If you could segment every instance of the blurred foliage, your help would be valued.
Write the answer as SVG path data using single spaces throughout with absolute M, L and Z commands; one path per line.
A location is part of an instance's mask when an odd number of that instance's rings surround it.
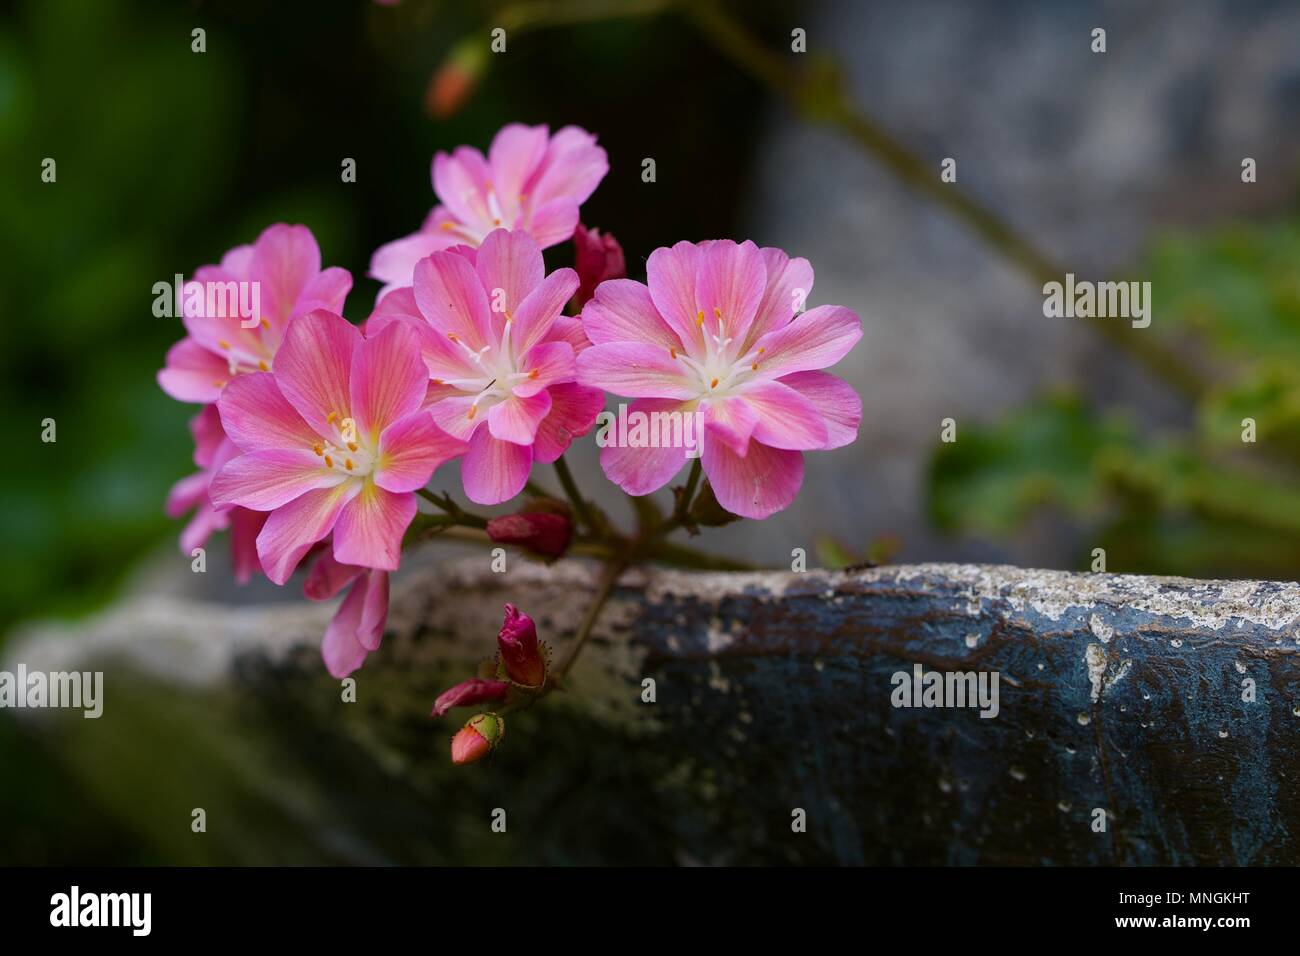
M 1131 334 L 1156 334 L 1206 373 L 1204 390 L 1196 397 L 1193 429 L 1148 437 L 1121 413 L 1099 411 L 1071 393 L 1050 394 L 990 426 L 965 426 L 958 441 L 940 446 L 933 460 L 928 488 L 930 517 L 940 528 L 997 538 L 1018 534 L 1043 510 L 1067 514 L 1090 530 L 1089 546 L 1106 548 L 1108 569 L 1209 576 L 1294 578 L 1300 565 L 1300 222 L 1239 224 L 1203 234 L 1166 236 L 1157 242 L 1141 275 L 1150 277 L 1154 306 L 1152 327 Z M 1254 419 L 1255 442 L 1243 440 L 1245 419 Z M 1079 567 L 1090 567 L 1090 559 L 1080 554 Z

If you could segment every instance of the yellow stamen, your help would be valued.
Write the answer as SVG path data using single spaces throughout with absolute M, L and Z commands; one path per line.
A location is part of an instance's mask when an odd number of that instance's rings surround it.
M 539 369 L 534 369 L 529 372 L 529 379 L 535 379 L 539 377 Z
M 350 471 L 353 470 L 354 465 L 352 460 L 349 458 L 345 460 L 345 468 Z
M 441 379 L 435 378 L 431 380 L 432 384 L 441 386 L 445 382 Z
M 264 360 L 259 360 L 258 365 L 259 369 L 264 372 L 271 370 L 269 366 Z
M 697 315 L 697 326 L 702 326 L 704 322 L 704 311 L 700 310 Z
M 761 347 L 757 350 L 760 355 L 764 353 L 765 353 L 766 349 L 765 347 Z
M 216 380 L 214 379 L 212 384 L 218 388 L 223 388 L 226 383 L 226 380 Z
M 751 367 L 751 369 L 755 371 L 758 370 L 758 363 L 754 362 Z
M 219 347 L 225 350 L 229 350 L 231 347 L 229 342 L 224 340 L 219 340 Z
M 503 223 L 502 222 L 499 218 L 495 218 L 494 217 L 493 222 L 495 226 L 499 226 Z
M 318 442 L 313 447 L 314 453 L 318 456 L 323 456 L 323 448 L 322 444 Z
M 327 455 L 324 458 L 325 463 L 329 469 L 333 467 L 333 461 L 331 456 Z
M 711 388 L 716 388 L 719 381 L 716 377 L 711 380 Z
M 264 330 L 270 330 L 270 322 L 263 317 L 260 321 L 261 328 Z
M 672 359 L 677 359 L 678 355 L 677 350 L 673 347 L 670 346 L 670 354 Z
M 720 319 L 721 317 L 720 308 L 715 306 L 713 310 L 716 318 Z
M 339 416 L 336 411 L 331 411 L 327 416 L 327 424 L 333 424 Z
M 455 226 L 454 222 L 445 221 L 440 224 L 440 228 L 447 231 L 452 230 Z
M 475 405 L 471 405 L 468 412 L 467 418 L 471 420 L 475 417 L 477 408 Z
M 450 341 L 455 342 L 459 342 L 458 338 L 455 333 L 448 333 L 448 337 Z
M 348 442 L 347 445 L 349 451 L 356 452 L 358 448 L 357 443 L 353 442 Z

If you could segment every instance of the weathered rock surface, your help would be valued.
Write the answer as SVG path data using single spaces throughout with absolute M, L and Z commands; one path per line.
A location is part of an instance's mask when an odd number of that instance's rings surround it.
M 395 592 L 388 636 L 357 677 L 357 702 L 344 704 L 316 649 L 331 607 L 309 604 L 236 609 L 155 597 L 137 599 L 71 631 L 42 627 L 11 643 L 5 668 L 104 670 L 104 717 L 90 721 L 71 711 L 24 711 L 27 726 L 99 800 L 168 860 L 180 863 L 516 863 L 1289 864 L 1300 862 L 1300 585 L 1038 571 L 971 565 L 892 566 L 853 572 L 709 574 L 635 570 L 624 575 L 564 693 L 510 718 L 505 744 L 487 763 L 461 769 L 447 764 L 447 740 L 459 721 L 427 717 L 434 696 L 489 654 L 505 600 L 529 610 L 554 648 L 569 641 L 594 588 L 595 568 L 577 561 L 491 574 L 476 560 L 410 576 Z M 892 707 L 893 674 L 924 670 L 998 673 L 998 715 L 983 719 L 976 709 Z M 192 809 L 206 809 L 207 833 L 191 833 Z M 507 810 L 506 834 L 489 828 L 495 808 Z M 792 832 L 794 810 L 806 810 L 807 832 Z M 656 702 L 641 701 L 645 678 L 655 680 Z

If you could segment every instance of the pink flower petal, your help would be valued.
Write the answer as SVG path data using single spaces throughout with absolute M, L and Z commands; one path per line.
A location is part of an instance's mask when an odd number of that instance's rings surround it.
M 474 433 L 461 466 L 462 480 L 466 495 L 477 504 L 497 504 L 511 499 L 522 490 L 531 470 L 533 455 L 531 446 L 495 439 L 488 429 L 480 429 Z
M 414 268 L 420 260 L 435 252 L 443 250 L 462 241 L 448 232 L 440 230 L 435 232 L 422 231 L 384 244 L 373 253 L 369 268 L 369 276 L 385 284 L 379 293 L 381 298 L 395 290 L 412 286 Z
M 214 509 L 206 499 L 198 507 L 193 517 L 180 536 L 179 543 L 182 554 L 190 556 L 195 548 L 204 547 L 213 532 L 226 529 L 229 521 L 229 511 Z
M 542 343 L 528 350 L 519 367 L 519 372 L 528 373 L 531 377 L 514 386 L 514 394 L 522 398 L 527 398 L 554 384 L 572 382 L 576 375 L 576 363 L 573 348 L 567 342 L 556 341 Z
M 212 402 L 217 399 L 230 375 L 227 361 L 187 336 L 171 347 L 167 354 L 165 368 L 157 373 L 158 385 L 172 398 L 185 402 Z
M 837 363 L 862 336 L 860 321 L 854 313 L 844 307 L 827 305 L 818 307 L 802 314 L 784 327 L 765 334 L 756 341 L 756 346 L 765 350 L 759 359 L 760 369 L 772 376 L 783 376 L 794 372 L 821 369 Z
M 593 298 L 582 309 L 582 321 L 587 336 L 593 344 L 611 344 L 621 342 L 637 342 L 656 345 L 666 350 L 672 348 L 683 350 L 682 342 L 660 315 L 645 284 L 628 279 L 616 279 L 603 282 L 597 287 Z
M 420 312 L 443 338 L 454 336 L 475 352 L 488 343 L 491 328 L 488 297 L 472 264 L 454 251 L 447 250 L 433 254 L 417 263 L 413 277 L 414 295 Z
M 551 398 L 545 390 L 528 397 L 511 396 L 492 406 L 488 413 L 489 430 L 493 437 L 502 441 L 531 446 L 535 440 L 538 427 L 551 408 Z
M 299 294 L 293 308 L 293 316 L 320 309 L 341 314 L 348 294 L 352 286 L 352 275 L 345 268 L 331 267 L 323 270 L 309 280 Z
M 606 476 L 628 494 L 638 496 L 651 493 L 667 485 L 687 461 L 686 447 L 622 447 L 611 444 L 600 449 L 600 464 Z M 671 399 L 637 399 L 628 407 L 628 415 L 651 415 L 655 413 L 672 413 L 691 414 L 688 404 Z M 697 443 L 702 438 L 698 435 L 693 437 Z
M 657 248 L 647 259 L 647 281 L 649 292 L 657 312 L 676 334 L 681 343 L 692 355 L 703 348 L 703 339 L 697 319 L 702 307 L 696 304 L 696 278 L 702 253 L 699 247 L 684 240 L 669 248 Z
M 763 297 L 743 345 L 737 354 L 745 355 L 762 335 L 785 326 L 794 316 L 797 308 L 802 310 L 813 288 L 813 269 L 805 258 L 789 258 L 781 249 L 763 247 L 761 251 L 765 265 L 767 281 Z
M 321 552 L 313 564 L 304 583 L 304 595 L 310 600 L 321 601 L 330 599 L 360 575 L 364 569 L 353 565 L 342 564 L 334 558 L 331 550 L 327 548 Z
M 345 482 L 334 487 L 309 491 L 271 513 L 257 538 L 257 552 L 265 574 L 276 584 L 283 585 L 288 580 L 299 562 L 309 549 L 333 530 L 344 506 L 359 489 L 359 482 Z
M 575 356 L 592 344 L 585 334 L 581 320 L 561 315 L 556 318 L 546 338 L 550 341 L 563 341 L 570 345 L 574 352 Z
M 491 171 L 492 186 L 508 222 L 513 222 L 527 190 L 528 182 L 546 154 L 549 140 L 549 131 L 545 125 L 532 127 L 516 123 L 505 125 L 495 136 L 489 150 L 488 161 Z
M 368 653 L 358 638 L 364 606 L 365 591 L 364 582 L 358 581 L 348 593 L 328 625 L 322 641 L 322 658 L 329 673 L 336 679 L 343 679 L 361 667 Z
M 563 267 L 550 274 L 535 288 L 531 291 L 513 312 L 513 326 L 511 339 L 520 354 L 525 352 L 547 336 L 557 318 L 578 287 L 579 281 L 576 271 Z
M 223 445 L 230 444 L 222 427 L 219 412 L 215 404 L 207 404 L 189 421 L 189 429 L 195 442 L 194 463 L 204 469 L 210 468 L 222 451 Z
M 862 415 L 862 399 L 849 383 L 829 373 L 818 371 L 804 371 L 785 376 L 779 381 L 810 401 L 820 412 L 827 427 L 827 441 L 822 447 L 826 449 L 838 448 L 849 444 L 856 440 Z
M 428 382 L 428 372 L 421 355 L 419 334 L 405 322 L 395 322 L 357 345 L 352 357 L 349 392 L 349 404 L 357 427 L 356 431 L 367 446 L 373 447 L 378 440 L 380 432 L 390 424 L 418 410 L 423 402 Z
M 263 313 L 255 318 L 267 318 L 272 325 L 285 325 L 294 314 L 294 306 L 301 292 L 321 270 L 320 251 L 313 235 L 305 226 L 297 225 L 276 224 L 263 231 L 254 244 L 250 278 L 259 284 L 260 306 Z
M 432 172 L 433 183 L 436 194 L 452 215 L 462 223 L 480 227 L 489 221 L 489 213 L 486 201 L 488 184 L 491 178 L 491 168 L 481 152 L 471 147 L 464 146 L 456 148 L 450 156 L 440 152 L 434 156 Z
M 209 494 L 214 505 L 220 507 L 236 504 L 259 511 L 271 511 L 314 489 L 334 487 L 346 480 L 346 475 L 326 467 L 322 459 L 307 449 L 269 449 L 250 452 L 233 458 L 212 479 Z
M 411 492 L 423 487 L 437 468 L 447 461 L 465 452 L 468 444 L 454 438 L 436 426 L 428 413 L 417 411 L 387 426 L 379 440 L 379 455 L 374 476 L 375 483 L 384 489 L 393 492 Z
M 384 570 L 394 570 L 399 566 L 402 537 L 418 510 L 414 493 L 390 493 L 367 480 L 360 492 L 345 505 L 334 529 L 333 555 L 340 562 Z
M 752 434 L 755 440 L 775 448 L 791 450 L 823 449 L 828 439 L 828 431 L 823 412 L 813 402 L 790 387 L 775 381 L 757 382 L 745 389 L 738 399 L 747 403 L 758 415 Z
M 558 197 L 566 197 L 579 205 L 587 200 L 609 170 L 607 154 L 604 149 L 596 144 L 595 136 L 576 126 L 566 126 L 557 131 L 551 139 L 530 189 L 530 195 L 535 204 L 543 205 Z M 564 236 L 571 237 L 573 227 Z
M 290 323 L 275 359 L 275 381 L 285 398 L 317 433 L 332 440 L 338 433 L 331 421 L 337 422 L 351 416 L 349 382 L 354 352 L 363 340 L 360 331 L 337 314 L 319 310 L 297 318 Z
M 766 271 L 762 254 L 755 244 L 748 241 L 738 244 L 730 240 L 710 242 L 701 252 L 695 283 L 695 301 L 704 314 L 704 329 L 713 336 L 724 336 L 734 339 L 726 354 L 737 356 L 755 316 L 766 286 Z
M 605 398 L 603 391 L 572 383 L 565 383 L 551 386 L 548 391 L 552 401 L 551 410 L 539 426 L 533 448 L 535 460 L 545 464 L 552 463 L 564 453 L 575 438 L 587 434 L 594 426 L 596 417 L 604 406 Z
M 239 376 L 230 382 L 217 404 L 225 432 L 239 449 L 246 452 L 291 448 L 310 449 L 318 439 L 317 434 L 283 395 L 273 374 L 260 372 Z
M 802 483 L 804 470 L 802 454 L 796 451 L 775 449 L 752 440 L 744 458 L 737 455 L 710 431 L 706 429 L 704 445 L 703 467 L 719 504 L 733 514 L 760 520 L 788 506 L 794 499 Z
M 660 346 L 624 342 L 602 345 L 596 345 L 583 351 L 577 358 L 577 379 L 581 384 L 632 397 L 689 398 L 697 395 L 699 389 L 686 378 L 684 366 Z
M 231 527 L 230 544 L 232 566 L 235 579 L 239 584 L 246 584 L 255 572 L 259 574 L 262 570 L 257 551 L 256 542 L 269 514 L 238 507 L 229 510 Z
M 207 502 L 208 487 L 211 477 L 205 470 L 183 477 L 170 488 L 165 503 L 165 512 L 168 517 L 178 518 L 203 502 Z
M 545 249 L 562 242 L 571 237 L 580 219 L 579 203 L 568 197 L 559 197 L 534 207 L 527 217 L 527 232 L 533 236 L 540 248 Z
M 384 632 L 388 615 L 390 580 L 388 572 L 371 569 L 363 580 L 365 587 L 361 619 L 358 628 L 357 637 L 362 646 L 371 652 L 379 648 Z M 360 587 L 363 582 L 359 582 L 355 587 Z
M 704 424 L 709 433 L 726 444 L 737 455 L 742 457 L 747 454 L 749 443 L 759 419 L 758 412 L 741 395 L 726 398 L 701 401 Z
M 493 328 L 500 328 L 504 323 L 505 314 L 514 314 L 528 295 L 541 284 L 545 275 L 544 261 L 537 243 L 527 232 L 496 229 L 487 235 L 479 247 L 475 262 L 475 268 L 483 289 L 487 292 L 490 310 L 493 314 Z
M 443 431 L 458 440 L 467 442 L 487 419 L 482 408 L 474 405 L 477 395 L 458 392 L 453 395 L 440 399 L 429 406 L 429 412 L 435 424 Z

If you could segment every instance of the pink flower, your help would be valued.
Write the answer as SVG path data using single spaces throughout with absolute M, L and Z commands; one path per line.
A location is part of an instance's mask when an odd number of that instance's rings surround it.
M 432 253 L 461 244 L 477 247 L 494 228 L 521 230 L 530 233 L 542 249 L 570 239 L 577 225 L 579 205 L 585 202 L 608 171 L 607 155 L 590 133 L 570 125 L 549 136 L 548 127 L 508 124 L 494 138 L 486 158 L 474 147 L 460 146 L 450 154 L 436 153 L 432 167 L 433 188 L 441 204 L 434 207 L 417 233 L 381 246 L 372 257 L 369 275 L 385 284 L 380 296 L 396 288 L 411 285 L 415 263 Z
M 352 585 L 328 626 L 322 644 L 322 656 L 328 672 L 337 679 L 342 679 L 360 668 L 369 652 L 377 650 L 382 639 L 387 619 L 389 596 L 389 577 L 388 572 L 339 563 L 327 549 L 317 558 L 304 584 L 304 595 L 312 600 L 321 601 L 330 599 L 346 586 Z
M 588 302 L 601 282 L 626 276 L 625 258 L 621 246 L 611 233 L 602 234 L 595 228 L 588 229 L 580 223 L 573 235 L 575 250 L 575 266 L 580 278 L 580 285 L 576 295 L 576 303 L 579 308 Z
M 217 400 L 225 383 L 238 374 L 269 369 L 290 320 L 317 308 L 339 313 L 351 285 L 351 275 L 342 268 L 321 269 L 319 248 L 309 228 L 279 224 L 266 228 L 253 245 L 238 246 L 226 253 L 219 265 L 200 266 L 182 294 L 183 320 L 188 334 L 169 350 L 165 368 L 158 373 L 159 386 L 172 397 L 186 402 L 211 402 Z M 259 315 L 246 318 L 239 313 L 239 294 L 225 295 L 230 283 L 256 283 Z M 209 290 L 221 292 L 214 316 L 192 306 L 188 290 L 196 283 L 201 287 L 206 305 Z M 251 286 L 245 286 L 244 299 L 251 305 Z
M 233 504 L 271 513 L 257 539 L 257 551 L 268 578 L 283 585 L 310 546 L 333 532 L 333 557 L 340 563 L 386 571 L 398 568 L 402 535 L 416 513 L 415 490 L 424 486 L 435 468 L 464 450 L 464 444 L 442 432 L 420 408 L 427 389 L 427 373 L 420 358 L 419 336 L 404 324 L 395 324 L 368 338 L 339 315 L 320 309 L 290 323 L 276 357 L 274 373 L 243 374 L 228 384 L 218 404 L 224 429 L 242 453 L 226 464 L 211 482 L 210 495 L 216 507 Z
M 503 699 L 507 694 L 510 685 L 505 681 L 471 678 L 460 683 L 442 693 L 436 700 L 431 713 L 431 717 L 441 717 L 455 707 L 471 706 L 491 700 Z
M 795 316 L 814 280 L 807 260 L 789 258 L 780 250 L 724 240 L 656 249 L 647 262 L 648 286 L 629 280 L 604 281 L 581 313 L 586 334 L 593 344 L 578 357 L 578 382 L 635 398 L 628 413 L 700 412 L 703 425 L 702 467 L 721 506 L 743 517 L 763 518 L 790 505 L 803 480 L 802 450 L 836 448 L 854 441 L 861 416 L 861 400 L 847 383 L 820 370 L 842 359 L 862 335 L 858 316 L 841 306 L 821 306 Z M 686 461 L 683 447 L 609 447 L 602 448 L 601 463 L 607 476 L 629 494 L 642 496 L 666 485 Z
M 239 454 L 238 450 L 225 434 L 215 405 L 207 405 L 190 421 L 190 429 L 195 441 L 194 462 L 201 470 L 176 482 L 167 496 L 166 509 L 167 516 L 176 518 L 194 508 L 195 514 L 180 535 L 179 544 L 183 554 L 190 555 L 195 548 L 205 547 L 213 531 L 231 529 L 231 558 L 236 581 L 247 584 L 253 573 L 261 571 L 255 548 L 255 539 L 265 520 L 265 515 L 239 507 L 217 508 L 212 505 L 208 492 L 212 477 L 232 458 Z
M 534 461 L 553 463 L 576 437 L 590 430 L 605 400 L 600 391 L 575 384 L 575 354 L 588 345 L 579 320 L 559 315 L 579 283 L 575 271 L 563 268 L 547 276 L 539 246 L 526 232 L 499 230 L 491 232 L 476 251 L 461 247 L 431 254 L 416 265 L 413 288 L 389 292 L 366 323 L 368 335 L 397 323 L 418 330 L 425 364 L 431 380 L 426 402 L 438 427 L 469 445 L 460 469 L 465 492 L 477 504 L 496 504 L 512 498 L 523 489 Z

